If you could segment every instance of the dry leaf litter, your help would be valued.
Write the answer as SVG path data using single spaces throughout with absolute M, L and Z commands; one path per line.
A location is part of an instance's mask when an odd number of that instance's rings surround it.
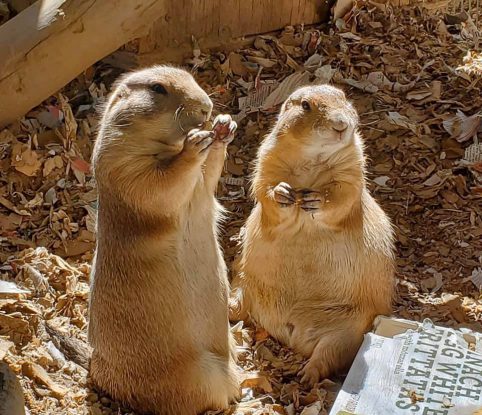
M 414 8 L 396 9 L 374 3 L 362 3 L 332 25 L 316 27 L 287 27 L 282 32 L 250 38 L 239 51 L 203 53 L 193 38 L 193 54 L 186 62 L 215 103 L 215 111 L 233 114 L 240 126 L 231 147 L 217 195 L 231 213 L 222 236 L 228 268 L 233 269 L 243 224 L 250 211 L 249 176 L 258 145 L 273 123 L 280 104 L 296 86 L 312 83 L 332 83 L 343 87 L 361 115 L 361 130 L 366 139 L 371 190 L 397 226 L 398 294 L 393 312 L 400 317 L 417 320 L 427 317 L 439 324 L 481 330 L 482 246 L 482 192 L 481 93 L 482 55 L 477 50 L 480 30 L 466 13 L 451 15 Z M 5 281 L 0 283 L 0 355 L 19 376 L 30 414 L 128 414 L 126 409 L 90 388 L 87 378 L 89 349 L 86 342 L 88 279 L 95 239 L 96 192 L 89 163 L 97 122 L 96 107 L 103 102 L 114 79 L 122 70 L 109 57 L 84 72 L 55 96 L 0 133 L 0 278 Z M 245 327 L 241 321 L 232 328 L 239 347 L 240 366 L 245 370 L 241 402 L 224 414 L 327 414 L 344 378 L 326 379 L 311 391 L 301 386 L 297 374 L 304 360 L 273 340 L 262 328 Z M 123 52 L 132 54 L 136 46 L 129 45 Z

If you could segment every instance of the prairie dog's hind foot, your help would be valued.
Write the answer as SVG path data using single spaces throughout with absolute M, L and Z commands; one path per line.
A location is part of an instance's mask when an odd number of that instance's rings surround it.
M 244 304 L 243 293 L 242 288 L 238 287 L 233 289 L 232 288 L 228 301 L 229 319 L 231 322 L 244 321 L 248 320 L 249 316 Z
M 312 356 L 306 363 L 302 369 L 300 370 L 298 374 L 301 378 L 301 383 L 308 386 L 313 387 L 323 379 L 327 378 L 331 374 L 326 364 L 320 361 L 315 360 Z
M 347 334 L 343 332 L 339 332 L 331 335 L 323 335 L 316 345 L 308 361 L 299 373 L 301 377 L 301 383 L 313 386 L 321 380 L 335 374 L 341 373 L 342 370 L 347 370 L 354 358 L 362 341 L 362 333 L 354 333 Z

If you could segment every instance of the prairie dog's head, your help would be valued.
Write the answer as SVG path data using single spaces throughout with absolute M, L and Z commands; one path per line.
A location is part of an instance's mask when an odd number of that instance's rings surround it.
M 296 145 L 309 156 L 323 155 L 327 157 L 354 142 L 356 130 L 358 125 L 358 116 L 356 110 L 346 98 L 343 91 L 330 85 L 305 86 L 295 91 L 283 104 L 279 116 L 276 128 L 277 135 L 281 141 L 283 137 L 296 141 Z
M 181 149 L 185 135 L 191 129 L 200 125 L 210 118 L 213 105 L 209 97 L 201 88 L 190 74 L 184 70 L 166 66 L 153 66 L 123 76 L 118 80 L 105 108 L 101 126 L 100 135 L 122 141 L 133 148 L 137 148 L 154 153 L 160 149 L 176 151 Z

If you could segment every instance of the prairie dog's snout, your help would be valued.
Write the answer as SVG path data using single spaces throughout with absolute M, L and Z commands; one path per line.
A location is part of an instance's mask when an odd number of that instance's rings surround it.
M 329 85 L 319 85 L 300 88 L 291 95 L 282 107 L 278 123 L 280 130 L 301 138 L 300 143 L 320 150 L 342 146 L 350 143 L 354 136 L 355 131 L 358 125 L 358 116 L 355 110 L 342 91 Z
M 179 107 L 178 111 L 181 111 L 181 114 L 185 114 L 186 118 L 190 119 L 186 128 L 191 128 L 198 127 L 210 119 L 213 107 L 213 103 L 207 94 L 202 90 L 201 90 L 199 94 L 190 99 L 185 103 L 181 103 Z M 180 119 L 182 120 L 182 116 Z
M 337 120 L 332 122 L 332 128 L 336 131 L 341 133 L 345 131 L 348 127 L 348 123 L 346 121 L 342 120 Z

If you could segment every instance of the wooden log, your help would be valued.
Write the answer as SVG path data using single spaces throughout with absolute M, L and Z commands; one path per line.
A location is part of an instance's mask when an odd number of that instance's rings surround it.
M 41 0 L 26 9 L 0 27 L 0 129 L 22 116 L 77 76 L 85 69 L 129 41 L 147 34 L 153 22 L 165 13 L 165 0 L 119 0 L 115 1 L 93 0 Z
M 14 13 L 19 13 L 28 7 L 35 3 L 35 0 L 7 0 L 7 3 L 11 9 L 12 10 L 16 12 Z

